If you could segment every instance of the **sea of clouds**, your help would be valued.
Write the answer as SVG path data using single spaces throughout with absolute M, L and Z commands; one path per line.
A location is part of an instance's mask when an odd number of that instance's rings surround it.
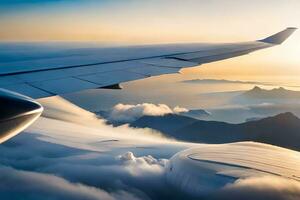
M 160 134 L 148 129 L 135 129 L 127 126 L 115 127 L 106 124 L 104 120 L 98 118 L 93 114 L 58 98 L 54 98 L 41 101 L 45 107 L 44 116 L 27 131 L 0 145 L 0 199 L 33 200 L 45 199 L 50 200 L 72 199 L 77 200 L 130 199 L 200 199 L 192 194 L 187 194 L 166 181 L 165 174 L 165 167 L 172 155 L 184 149 L 198 145 L 196 144 L 182 143 L 165 138 Z M 234 183 L 226 185 L 208 196 L 202 196 L 203 199 L 262 199 L 295 200 L 300 198 L 300 185 L 297 181 L 280 178 L 268 177 L 255 177 L 257 178 L 238 179 Z M 120 106 L 126 110 L 137 107 L 143 112 L 161 114 L 157 109 L 172 113 L 178 111 L 160 105 L 152 106 L 142 104 L 138 106 Z

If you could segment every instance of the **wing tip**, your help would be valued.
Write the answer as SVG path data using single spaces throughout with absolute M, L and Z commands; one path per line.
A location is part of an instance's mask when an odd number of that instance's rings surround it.
M 287 27 L 286 29 L 280 32 L 266 38 L 258 41 L 262 42 L 276 45 L 282 44 L 289 36 L 290 36 L 298 29 L 295 27 Z

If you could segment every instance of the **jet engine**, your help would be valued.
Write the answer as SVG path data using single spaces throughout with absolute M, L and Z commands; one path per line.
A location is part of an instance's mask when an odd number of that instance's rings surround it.
M 44 108 L 39 103 L 28 97 L 14 92 L 3 89 L 0 89 L 0 143 L 2 143 L 21 132 L 34 122 L 41 114 Z

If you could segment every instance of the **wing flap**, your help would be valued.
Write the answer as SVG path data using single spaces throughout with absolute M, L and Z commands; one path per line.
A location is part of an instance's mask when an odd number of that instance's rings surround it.
M 141 63 L 144 63 L 150 65 L 166 67 L 182 68 L 187 67 L 193 67 L 198 65 L 197 63 L 186 61 L 176 58 L 152 58 L 154 59 L 150 59 L 142 60 Z
M 78 76 L 78 78 L 80 78 L 82 80 L 88 81 L 92 83 L 98 84 L 98 87 L 103 87 L 116 84 L 123 82 L 131 81 L 140 79 L 147 78 L 148 76 L 141 74 L 131 72 L 123 70 L 119 71 L 114 71 L 102 73 L 93 74 L 89 75 Z
M 67 77 L 69 78 L 51 80 L 39 82 L 34 82 L 30 83 L 31 85 L 32 86 L 39 89 L 47 92 L 51 94 L 57 95 L 58 94 L 62 94 L 74 92 L 87 89 L 98 88 L 99 86 L 97 84 L 78 79 L 74 77 Z

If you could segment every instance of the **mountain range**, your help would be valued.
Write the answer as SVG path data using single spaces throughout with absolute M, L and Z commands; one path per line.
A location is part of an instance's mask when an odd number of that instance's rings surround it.
M 241 96 L 247 98 L 267 99 L 281 99 L 292 98 L 296 99 L 300 98 L 300 91 L 298 91 L 288 90 L 282 87 L 276 88 L 269 90 L 263 89 L 257 86 L 254 87 L 254 88 L 248 91 L 244 92 Z
M 189 117 L 172 114 L 161 116 L 144 116 L 131 123 L 130 126 L 142 128 L 147 127 L 157 130 L 169 137 L 184 141 L 206 143 L 226 143 L 242 141 L 252 141 L 261 142 L 296 150 L 300 150 L 300 119 L 293 114 L 289 112 L 288 113 L 284 113 L 274 116 L 238 124 L 233 124 L 224 122 L 199 120 Z
M 255 81 L 248 81 L 234 80 L 218 79 L 193 79 L 189 80 L 185 80 L 181 82 L 185 83 L 189 83 L 204 84 L 228 84 L 226 83 L 233 84 L 246 84 L 263 85 L 272 85 L 274 84 L 270 83 Z

